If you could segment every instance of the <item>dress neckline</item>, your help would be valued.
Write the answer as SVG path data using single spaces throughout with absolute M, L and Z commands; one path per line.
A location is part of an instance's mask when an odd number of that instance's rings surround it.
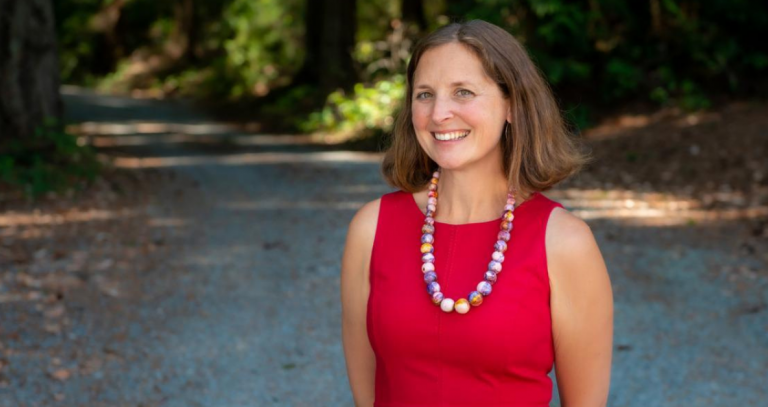
M 503 214 L 496 219 L 480 222 L 474 222 L 459 224 L 453 224 L 435 221 L 435 225 L 439 225 L 443 227 L 452 227 L 475 226 L 494 224 L 498 224 L 502 221 Z M 422 211 L 415 198 L 413 193 L 404 192 L 409 195 L 410 205 L 415 211 L 414 213 L 419 215 L 422 220 L 427 216 Z M 529 198 L 518 206 L 515 207 L 515 214 L 528 203 L 539 197 L 540 192 L 534 191 Z

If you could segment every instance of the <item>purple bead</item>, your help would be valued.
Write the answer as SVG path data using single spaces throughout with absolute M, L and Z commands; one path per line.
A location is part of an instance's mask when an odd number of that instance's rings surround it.
M 436 210 L 436 205 L 434 204 L 428 204 L 427 207 L 428 211 L 435 212 Z
M 502 240 L 506 242 L 510 239 L 510 232 L 506 231 L 500 231 L 498 235 L 498 240 Z
M 430 283 L 428 283 L 427 288 L 428 293 L 431 295 L 435 293 L 440 291 L 440 284 L 434 281 Z
M 433 271 L 428 271 L 428 272 L 424 274 L 424 279 L 425 283 L 429 284 L 437 280 L 437 274 Z
M 435 259 L 435 256 L 431 253 L 427 253 L 422 255 L 422 259 L 423 263 L 434 263 Z
M 494 248 L 497 251 L 501 252 L 505 252 L 507 249 L 507 243 L 502 240 L 500 240 L 495 243 Z
M 435 222 L 433 217 L 430 216 L 425 218 L 425 223 L 429 225 L 434 225 L 434 221 Z
M 505 258 L 503 254 L 502 253 L 498 251 L 494 251 L 492 254 L 492 259 L 501 263 L 503 262 Z
M 437 305 L 439 305 L 442 301 L 444 298 L 444 294 L 438 291 L 432 294 L 432 302 Z
M 497 280 L 497 275 L 495 272 L 491 271 L 486 271 L 485 276 L 484 274 L 485 281 L 489 282 L 491 284 L 495 284 Z
M 491 261 L 488 266 L 489 270 L 498 273 L 501 271 L 502 267 L 501 263 L 497 261 Z
M 428 204 L 431 205 L 436 205 L 437 203 L 437 199 L 433 197 L 429 197 L 428 200 Z
M 491 293 L 492 289 L 492 285 L 488 282 L 487 281 L 483 281 L 479 283 L 477 287 L 477 291 L 481 293 L 482 295 L 487 296 Z
M 421 243 L 433 243 L 434 241 L 434 236 L 431 234 L 427 233 L 421 236 Z
M 509 204 L 505 205 L 504 209 L 505 213 L 507 211 L 514 211 L 514 204 Z
M 435 271 L 435 268 L 434 263 L 423 263 L 421 269 L 423 273 L 426 273 L 431 271 Z

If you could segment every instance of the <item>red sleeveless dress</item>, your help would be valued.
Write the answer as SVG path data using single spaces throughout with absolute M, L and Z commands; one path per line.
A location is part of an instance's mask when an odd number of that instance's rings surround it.
M 382 196 L 370 267 L 370 294 L 367 309 L 367 333 L 376 357 L 375 388 L 375 407 L 480 407 L 548 407 L 552 393 L 552 383 L 547 374 L 553 366 L 554 357 L 549 300 L 550 293 L 545 248 L 545 232 L 549 215 L 554 208 L 562 205 L 537 192 L 515 210 L 515 217 L 502 271 L 490 294 L 479 307 L 474 307 L 466 314 L 446 313 L 432 303 L 423 280 L 420 246 L 424 216 L 410 192 L 397 191 Z M 435 222 L 435 265 L 441 290 L 447 298 L 457 299 L 468 295 L 482 279 L 491 257 L 501 221 L 500 217 L 494 221 L 455 225 Z

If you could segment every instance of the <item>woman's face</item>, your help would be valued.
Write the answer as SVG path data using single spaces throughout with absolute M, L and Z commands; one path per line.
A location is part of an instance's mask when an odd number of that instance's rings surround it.
M 495 82 L 485 74 L 481 61 L 465 46 L 458 43 L 449 43 L 430 49 L 423 54 L 414 73 L 412 101 L 412 119 L 418 142 L 429 157 L 444 169 L 465 169 L 484 159 L 501 160 L 501 135 L 506 120 L 511 122 L 508 102 Z

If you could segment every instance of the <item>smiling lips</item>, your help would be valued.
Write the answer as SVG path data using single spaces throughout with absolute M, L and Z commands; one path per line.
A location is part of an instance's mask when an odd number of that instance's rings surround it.
M 440 141 L 452 141 L 462 139 L 466 137 L 471 131 L 453 131 L 451 132 L 447 132 L 439 133 L 433 132 L 432 134 L 434 138 Z

